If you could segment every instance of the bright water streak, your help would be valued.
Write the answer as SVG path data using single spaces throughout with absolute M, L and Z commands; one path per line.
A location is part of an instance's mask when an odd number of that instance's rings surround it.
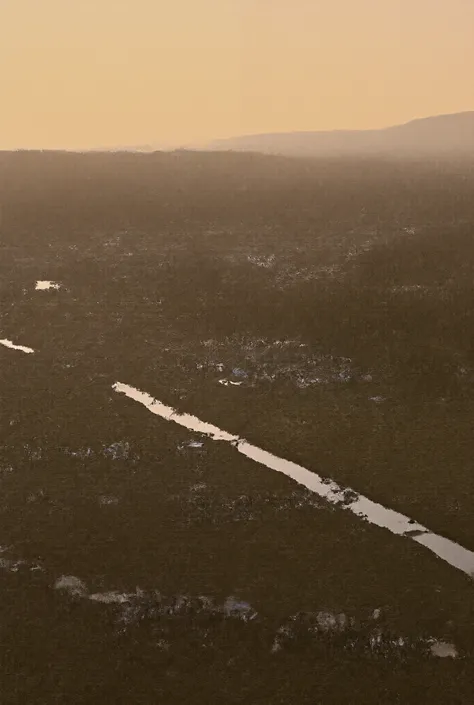
M 40 280 L 36 281 L 35 289 L 38 290 L 47 290 L 52 289 L 59 290 L 61 286 L 60 284 L 49 280 Z
M 148 394 L 140 391 L 129 385 L 121 383 L 115 383 L 113 389 L 142 404 L 153 413 L 169 421 L 173 421 L 188 429 L 208 436 L 215 440 L 227 441 L 242 454 L 258 463 L 283 474 L 325 499 L 330 503 L 338 505 L 372 524 L 388 530 L 393 534 L 403 536 L 417 542 L 454 567 L 474 578 L 474 553 L 451 540 L 438 535 L 406 516 L 377 503 L 355 492 L 350 488 L 342 488 L 332 480 L 322 478 L 317 474 L 297 464 L 274 455 L 216 427 L 188 414 L 180 414 L 171 407 L 167 406 L 156 400 Z
M 1 341 L 0 339 L 0 344 L 4 345 L 6 347 L 11 348 L 9 349 L 19 350 L 25 353 L 34 353 L 34 350 L 31 348 L 19 345 L 14 344 L 13 342 L 7 339 L 2 339 Z

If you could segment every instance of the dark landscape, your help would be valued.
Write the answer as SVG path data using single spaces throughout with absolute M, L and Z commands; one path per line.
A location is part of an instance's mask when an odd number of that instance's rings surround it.
M 164 420 L 113 389 L 115 382 L 130 385 L 183 412 L 191 414 L 400 513 L 474 552 L 473 492 L 474 358 L 474 163 L 469 145 L 454 154 L 392 159 L 387 156 L 293 157 L 234 151 L 126 153 L 30 151 L 0 152 L 0 338 L 35 352 L 0 346 L 0 564 L 1 704 L 227 705 L 412 704 L 464 705 L 471 702 L 474 677 L 474 579 L 406 536 L 398 536 L 327 501 L 283 475 L 238 454 L 234 448 Z

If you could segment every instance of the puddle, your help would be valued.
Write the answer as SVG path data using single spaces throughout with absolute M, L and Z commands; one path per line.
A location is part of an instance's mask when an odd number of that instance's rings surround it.
M 130 444 L 127 442 L 120 441 L 122 442 L 116 442 L 112 444 L 108 447 L 104 447 L 103 451 L 104 455 L 110 457 L 114 460 L 127 460 L 130 455 Z
M 66 592 L 73 597 L 83 597 L 87 596 L 87 588 L 84 582 L 75 576 L 68 576 L 64 575 L 58 578 L 54 584 L 54 589 Z
M 41 448 L 34 448 L 28 444 L 24 444 L 23 449 L 24 447 L 25 454 L 28 459 L 32 461 L 37 461 L 41 459 L 43 454 Z
M 431 645 L 430 650 L 433 655 L 440 658 L 457 658 L 458 655 L 456 647 L 453 644 L 441 641 L 436 641 Z
M 247 378 L 248 376 L 248 374 L 243 370 L 239 368 L 235 368 L 232 370 L 232 374 L 237 377 L 242 378 Z
M 109 592 L 92 594 L 87 597 L 92 601 L 99 602 L 105 604 L 122 604 L 130 602 L 130 595 L 124 593 L 120 593 L 116 591 L 111 591 Z
M 35 290 L 52 290 L 50 289 L 58 290 L 62 287 L 60 284 L 53 281 L 47 280 L 38 280 L 37 282 L 36 280 Z
M 454 644 L 432 638 L 410 638 L 395 634 L 374 624 L 373 614 L 367 619 L 358 620 L 342 612 L 321 611 L 313 612 L 299 612 L 285 618 L 278 628 L 269 630 L 266 616 L 257 612 L 250 603 L 231 595 L 219 604 L 211 597 L 203 595 L 195 596 L 179 594 L 167 597 L 157 590 L 145 592 L 138 587 L 131 593 L 114 590 L 93 593 L 88 590 L 86 584 L 76 576 L 63 576 L 56 581 L 54 587 L 74 597 L 110 607 L 116 614 L 116 623 L 122 632 L 144 622 L 155 623 L 155 632 L 166 651 L 172 646 L 173 624 L 178 628 L 179 638 L 182 638 L 182 626 L 186 625 L 186 633 L 199 631 L 204 648 L 214 647 L 211 630 L 219 627 L 223 620 L 239 621 L 245 629 L 269 634 L 268 648 L 271 654 L 309 645 L 313 648 L 325 648 L 332 643 L 345 651 L 357 652 L 368 657 L 414 657 L 458 658 L 459 654 Z
M 386 529 L 392 533 L 414 541 L 423 546 L 440 558 L 474 579 L 474 553 L 451 540 L 435 534 L 428 529 L 407 516 L 385 507 L 359 494 L 350 488 L 342 488 L 335 482 L 290 461 L 274 455 L 247 442 L 247 441 L 200 420 L 196 417 L 188 414 L 180 414 L 170 407 L 163 404 L 146 393 L 140 391 L 129 385 L 117 382 L 113 385 L 113 389 L 140 403 L 156 415 L 216 440 L 227 441 L 239 452 L 258 463 L 285 475 L 331 503 L 351 512 L 357 516 L 373 525 Z
M 12 573 L 16 573 L 22 570 L 33 572 L 39 571 L 43 573 L 43 568 L 37 563 L 33 563 L 28 561 L 9 558 L 5 557 L 4 554 L 13 547 L 0 546 L 0 570 Z
M 94 451 L 90 448 L 82 448 L 78 450 L 72 450 L 68 448 L 62 448 L 63 452 L 67 455 L 78 458 L 83 459 L 89 458 L 95 456 Z
M 224 604 L 222 610 L 227 617 L 236 617 L 245 621 L 250 621 L 254 619 L 258 616 L 257 612 L 253 609 L 249 603 L 237 600 L 233 597 L 228 597 Z
M 276 262 L 276 258 L 274 254 L 267 256 L 248 255 L 247 261 L 259 267 L 267 268 L 271 268 L 275 266 Z
M 358 382 L 374 381 L 367 370 L 360 369 L 351 358 L 330 355 L 311 349 L 304 343 L 292 339 L 276 340 L 231 336 L 221 341 L 213 340 L 202 341 L 203 351 L 192 364 L 188 356 L 183 363 L 183 368 L 203 370 L 211 374 L 220 373 L 215 382 L 227 386 L 236 386 L 243 383 L 247 386 L 254 387 L 263 383 L 291 384 L 301 389 L 324 385 L 345 385 L 351 381 Z M 224 377 L 221 373 L 225 370 L 229 373 Z
M 459 654 L 456 648 L 453 644 L 429 638 L 410 638 L 394 634 L 387 630 L 380 627 L 375 627 L 366 621 L 358 623 L 352 618 L 343 613 L 320 612 L 316 613 L 308 612 L 301 612 L 288 618 L 277 630 L 271 649 L 271 653 L 275 654 L 283 650 L 296 648 L 309 638 L 313 640 L 314 647 L 319 643 L 327 645 L 333 638 L 344 651 L 357 651 L 360 655 L 364 654 L 373 657 L 386 657 L 407 658 L 415 655 L 442 658 L 458 658 Z
M 0 344 L 8 348 L 16 350 L 19 350 L 25 353 L 34 353 L 34 349 L 20 345 L 18 345 L 14 344 L 11 340 L 6 339 L 2 339 L 1 341 L 0 339 Z
M 183 444 L 181 444 L 177 447 L 181 450 L 185 448 L 199 449 L 203 449 L 204 443 L 200 441 L 198 441 L 193 440 Z
M 26 569 L 30 571 L 35 571 L 42 570 L 39 565 L 34 565 L 32 566 L 25 561 L 19 560 L 15 561 L 10 559 L 0 558 L 0 569 L 8 572 L 15 573 L 19 571 L 22 568 Z
M 191 492 L 200 492 L 206 489 L 207 487 L 206 483 L 200 482 L 198 483 L 196 483 L 189 488 Z
M 120 441 L 109 444 L 111 445 L 103 445 L 100 450 L 94 450 L 90 447 L 85 447 L 74 449 L 66 447 L 62 447 L 61 450 L 65 455 L 83 460 L 100 457 L 101 456 L 116 461 L 128 461 L 133 464 L 137 462 L 138 457 L 133 451 L 128 441 Z
M 414 292 L 425 293 L 429 291 L 429 287 L 423 285 L 413 284 L 411 285 L 404 285 L 394 286 L 390 288 L 390 291 L 395 294 L 400 293 L 409 293 Z
M 115 590 L 93 593 L 89 591 L 85 582 L 75 576 L 69 575 L 63 575 L 54 582 L 54 589 L 63 591 L 73 597 L 85 599 L 106 605 L 120 605 L 123 611 L 121 620 L 129 623 L 142 620 L 145 616 L 162 617 L 167 617 L 205 613 L 212 615 L 220 615 L 226 618 L 237 619 L 247 623 L 259 616 L 249 603 L 239 600 L 231 595 L 221 604 L 215 604 L 213 599 L 205 596 L 194 597 L 185 595 L 176 595 L 169 598 L 164 597 L 159 591 L 147 592 L 137 587 L 133 593 L 122 592 Z
M 111 495 L 102 495 L 104 496 L 100 496 L 98 501 L 100 506 L 116 506 L 120 503 L 118 497 Z

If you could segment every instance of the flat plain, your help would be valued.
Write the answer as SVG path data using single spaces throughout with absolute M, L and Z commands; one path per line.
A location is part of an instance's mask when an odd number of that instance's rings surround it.
M 0 411 L 1 703 L 232 704 L 470 703 L 474 671 L 474 595 L 472 578 L 406 536 L 398 536 L 326 500 L 282 474 L 241 455 L 230 445 L 169 422 L 114 389 L 115 384 L 129 385 L 184 413 L 188 413 L 408 517 L 470 551 L 474 551 L 472 430 L 474 418 L 474 165 L 473 161 L 314 160 L 231 153 L 180 152 L 145 154 L 0 152 L 0 341 Z

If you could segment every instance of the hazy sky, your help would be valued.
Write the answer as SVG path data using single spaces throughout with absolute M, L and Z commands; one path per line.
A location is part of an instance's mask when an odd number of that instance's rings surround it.
M 45 148 L 78 148 L 152 143 L 177 144 L 257 132 L 381 127 L 428 115 L 474 109 L 474 0 L 0 0 L 0 148 L 30 147 Z

